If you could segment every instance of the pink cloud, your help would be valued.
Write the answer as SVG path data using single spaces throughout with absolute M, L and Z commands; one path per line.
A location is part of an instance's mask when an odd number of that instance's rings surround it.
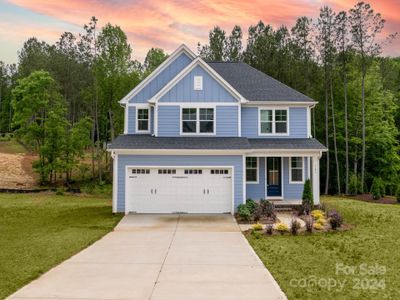
M 217 24 L 229 32 L 235 24 L 241 25 L 244 32 L 247 31 L 248 26 L 262 20 L 277 27 L 282 24 L 293 26 L 297 17 L 305 15 L 314 18 L 318 16 L 320 5 L 327 4 L 338 10 L 350 8 L 354 4 L 349 4 L 348 0 L 333 0 L 329 1 L 311 0 L 299 0 L 287 1 L 265 0 L 246 1 L 234 0 L 208 0 L 188 1 L 180 0 L 122 1 L 118 0 L 112 1 L 94 0 L 90 1 L 70 0 L 8 0 L 13 4 L 38 13 L 79 26 L 88 22 L 92 15 L 98 17 L 100 27 L 106 22 L 119 25 L 126 32 L 133 47 L 135 57 L 144 58 L 145 54 L 150 47 L 160 47 L 170 51 L 174 50 L 178 45 L 184 42 L 194 50 L 198 42 L 203 43 L 207 41 L 209 30 Z M 381 12 L 388 21 L 386 32 L 391 32 L 400 27 L 400 17 L 396 15 L 400 8 L 400 2 L 396 0 L 372 0 L 371 2 L 377 11 Z M 396 41 L 389 49 L 390 53 L 399 54 L 400 42 Z M 54 33 L 47 29 L 43 35 L 37 34 L 39 38 L 47 39 L 50 35 L 54 34 L 58 36 L 61 32 Z

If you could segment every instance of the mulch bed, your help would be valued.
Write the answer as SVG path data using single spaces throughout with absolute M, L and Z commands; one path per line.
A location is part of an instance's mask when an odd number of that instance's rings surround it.
M 374 200 L 372 195 L 370 194 L 361 194 L 356 196 L 350 197 L 351 199 L 360 200 L 360 201 L 376 203 L 383 204 L 399 204 L 394 197 L 384 197 L 378 200 Z

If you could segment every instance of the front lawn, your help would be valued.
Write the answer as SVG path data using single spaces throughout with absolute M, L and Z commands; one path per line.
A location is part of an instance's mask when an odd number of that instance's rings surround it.
M 83 196 L 56 196 L 52 194 L 0 194 L 0 299 L 4 298 L 59 263 L 88 246 L 108 232 L 112 230 L 122 216 L 111 214 L 111 200 L 107 198 Z
M 282 236 L 264 237 L 248 236 L 249 241 L 261 259 L 290 299 L 400 299 L 400 206 L 368 203 L 336 197 L 326 197 L 321 200 L 327 207 L 336 209 L 343 215 L 345 222 L 356 226 L 348 231 L 332 233 L 316 233 L 304 236 Z

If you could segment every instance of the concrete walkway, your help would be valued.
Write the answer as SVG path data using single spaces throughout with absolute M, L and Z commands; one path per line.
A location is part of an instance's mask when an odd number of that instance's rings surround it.
M 91 246 L 56 267 L 12 295 L 9 299 L 39 299 L 43 300 L 56 299 L 151 299 L 158 300 L 223 299 L 227 300 L 242 299 L 287 299 L 280 288 L 246 241 L 233 217 L 229 215 L 126 215 L 114 231 Z

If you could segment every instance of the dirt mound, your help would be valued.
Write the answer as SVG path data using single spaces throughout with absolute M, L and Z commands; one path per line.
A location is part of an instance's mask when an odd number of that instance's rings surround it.
M 36 174 L 33 173 L 32 166 L 32 162 L 38 158 L 33 155 L 22 154 L 18 154 L 0 153 L 0 188 L 19 188 L 21 189 L 34 187 L 37 183 Z

